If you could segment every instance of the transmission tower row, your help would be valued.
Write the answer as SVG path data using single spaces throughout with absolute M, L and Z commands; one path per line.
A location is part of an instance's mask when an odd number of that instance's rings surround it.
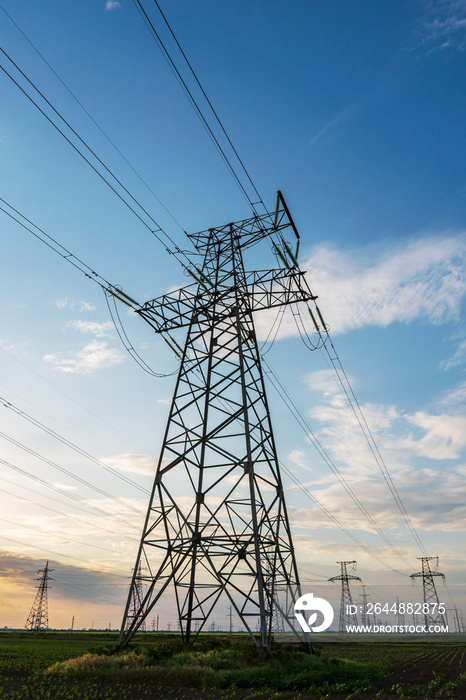
M 422 571 L 411 574 L 409 578 L 422 578 L 423 588 L 423 616 L 426 629 L 432 626 L 438 625 L 447 626 L 447 619 L 445 614 L 440 612 L 439 600 L 435 584 L 434 577 L 440 577 L 445 581 L 445 575 L 437 570 L 439 561 L 438 557 L 418 557 L 422 564 Z M 329 578 L 331 582 L 341 581 L 342 588 L 341 595 L 339 625 L 339 633 L 346 633 L 348 625 L 358 625 L 357 614 L 350 612 L 355 609 L 350 588 L 350 581 L 361 581 L 361 577 L 348 573 L 348 566 L 352 565 L 352 571 L 356 570 L 357 562 L 353 560 L 337 562 L 341 569 L 340 575 Z M 369 624 L 366 614 L 368 595 L 363 584 L 361 615 L 361 625 Z M 397 624 L 404 626 L 405 622 L 404 614 L 399 612 L 399 600 L 397 596 Z M 461 624 L 456 605 L 452 610 L 455 614 L 456 629 L 460 632 Z M 431 561 L 435 561 L 435 566 L 431 566 Z

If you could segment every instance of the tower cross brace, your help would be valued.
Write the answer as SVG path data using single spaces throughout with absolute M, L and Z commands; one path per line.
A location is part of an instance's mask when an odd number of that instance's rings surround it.
M 298 235 L 280 192 L 275 212 L 190 235 L 203 263 L 189 270 L 196 283 L 142 305 L 136 312 L 160 334 L 186 326 L 187 334 L 183 349 L 170 335 L 169 345 L 180 355 L 181 361 L 120 634 L 119 648 L 124 648 L 166 591 L 172 590 L 183 641 L 190 645 L 204 628 L 221 599 L 230 606 L 261 652 L 270 648 L 274 607 L 278 607 L 291 632 L 294 628 L 293 604 L 300 594 L 300 585 L 252 312 L 314 299 L 295 263 L 284 269 L 245 272 L 242 251 L 261 240 L 290 228 Z M 145 594 L 137 610 L 132 610 L 133 590 L 143 581 Z M 278 590 L 286 590 L 287 608 L 276 600 Z M 259 619 L 259 640 L 254 633 L 254 622 Z

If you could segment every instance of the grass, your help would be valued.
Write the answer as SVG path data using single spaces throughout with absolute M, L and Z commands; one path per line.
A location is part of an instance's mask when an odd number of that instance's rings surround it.
M 192 648 L 185 648 L 176 634 L 138 634 L 128 651 L 115 655 L 116 633 L 47 632 L 39 634 L 0 631 L 0 696 L 2 700 L 138 700 L 254 700 L 298 700 L 333 698 L 352 700 L 363 694 L 365 698 L 427 698 L 466 698 L 465 640 L 427 644 L 405 639 L 398 643 L 372 643 L 341 639 L 337 641 L 324 640 L 314 646 L 315 654 L 311 655 L 299 647 L 277 644 L 269 655 L 259 656 L 249 640 L 241 636 L 203 635 Z
M 383 661 L 372 661 L 368 662 L 322 658 L 304 649 L 279 645 L 268 655 L 259 656 L 249 641 L 231 641 L 227 638 L 203 641 L 187 650 L 177 639 L 112 656 L 104 654 L 87 654 L 77 659 L 56 663 L 47 670 L 46 674 L 53 677 L 125 682 L 157 682 L 168 686 L 210 689 L 245 688 L 281 691 L 305 691 L 309 693 L 368 692 L 375 690 L 375 683 L 388 677 L 391 669 Z

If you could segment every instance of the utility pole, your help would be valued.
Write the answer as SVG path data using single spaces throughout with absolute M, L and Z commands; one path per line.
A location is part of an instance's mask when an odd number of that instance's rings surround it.
M 133 575 L 117 648 L 124 648 L 168 588 L 173 590 L 184 643 L 191 645 L 207 623 L 217 603 L 228 602 L 261 653 L 270 648 L 276 588 L 288 588 L 289 609 L 281 611 L 291 631 L 297 636 L 293 606 L 300 595 L 300 585 L 260 357 L 252 313 L 314 299 L 283 233 L 299 236 L 280 191 L 274 211 L 189 236 L 202 262 L 185 270 L 196 282 L 137 307 L 135 301 L 111 288 L 109 293 L 129 305 L 164 339 L 181 361 L 135 568 L 143 561 L 148 572 L 143 578 L 147 589 L 137 611 L 132 608 L 137 574 Z M 243 251 L 273 236 L 280 241 L 273 247 L 284 268 L 247 272 L 244 267 Z M 183 346 L 170 334 L 185 326 L 188 330 Z M 189 491 L 181 508 L 178 496 L 181 481 Z M 256 617 L 260 620 L 259 640 L 252 631 Z
M 73 614 L 72 618 L 71 627 L 71 631 L 73 631 L 74 625 L 74 621 L 75 617 Z
M 423 601 L 427 610 L 424 614 L 424 620 L 426 628 L 432 625 L 442 625 L 446 626 L 447 622 L 445 615 L 439 612 L 439 601 L 434 580 L 434 577 L 440 577 L 445 581 L 445 575 L 437 570 L 439 562 L 439 557 L 417 557 L 422 563 L 422 571 L 411 574 L 410 578 L 414 579 L 420 577 L 422 578 L 423 586 Z M 430 561 L 436 562 L 432 568 Z
M 353 609 L 353 603 L 349 584 L 350 580 L 361 581 L 360 577 L 347 573 L 347 565 L 352 565 L 353 571 L 356 569 L 357 562 L 354 560 L 350 561 L 336 562 L 340 565 L 341 571 L 340 575 L 329 579 L 330 582 L 341 581 L 342 587 L 339 623 L 339 633 L 345 633 L 348 625 L 357 624 L 357 616 L 350 611 Z
M 40 582 L 37 587 L 38 589 L 35 599 L 25 625 L 25 629 L 31 631 L 44 630 L 48 629 L 49 624 L 48 619 L 48 582 L 53 579 L 49 576 L 49 572 L 54 570 L 49 568 L 49 562 L 47 561 L 44 569 L 36 573 L 41 574 L 40 578 L 35 579 Z

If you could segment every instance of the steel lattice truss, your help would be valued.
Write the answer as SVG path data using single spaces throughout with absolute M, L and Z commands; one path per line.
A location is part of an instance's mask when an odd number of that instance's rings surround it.
M 38 574 L 42 574 L 40 578 L 37 579 L 39 582 L 36 596 L 25 625 L 25 629 L 29 631 L 36 630 L 47 630 L 49 625 L 48 618 L 48 582 L 53 579 L 49 576 L 49 572 L 54 570 L 49 568 L 49 562 L 47 561 L 44 569 L 37 572 Z
M 294 225 L 279 199 L 276 216 L 258 217 L 190 236 L 205 262 L 192 273 L 199 283 L 147 303 L 137 312 L 159 332 L 189 326 L 179 371 L 135 569 L 145 572 L 133 580 L 121 629 L 119 648 L 125 646 L 169 587 L 174 590 L 182 638 L 191 644 L 204 627 L 220 598 L 231 606 L 260 649 L 269 648 L 277 590 L 285 590 L 289 608 L 281 611 L 291 630 L 290 611 L 299 594 L 299 581 L 252 314 L 259 310 L 313 298 L 302 283 L 302 274 L 296 269 L 245 273 L 241 250 L 276 231 Z M 137 578 L 144 583 L 145 594 L 138 610 L 132 609 Z M 260 642 L 252 635 L 258 618 L 260 622 Z
M 439 601 L 434 580 L 434 578 L 439 576 L 445 579 L 445 575 L 437 571 L 438 563 L 438 557 L 421 557 L 417 558 L 422 562 L 422 571 L 410 575 L 410 578 L 415 578 L 422 577 L 423 585 L 423 601 L 426 606 L 427 611 L 424 615 L 424 621 L 427 628 L 432 625 L 436 625 L 440 624 L 446 627 L 447 621 L 445 616 L 439 612 Z M 436 563 L 433 570 L 431 566 L 430 562 L 434 560 Z
M 356 566 L 356 560 L 337 562 L 341 568 L 341 575 L 330 578 L 329 581 L 341 581 L 342 585 L 339 622 L 339 633 L 346 633 L 348 625 L 357 625 L 357 616 L 351 613 L 353 602 L 350 587 L 350 580 L 362 581 L 360 577 L 348 573 L 347 568 L 349 564 L 353 565 L 354 570 Z

